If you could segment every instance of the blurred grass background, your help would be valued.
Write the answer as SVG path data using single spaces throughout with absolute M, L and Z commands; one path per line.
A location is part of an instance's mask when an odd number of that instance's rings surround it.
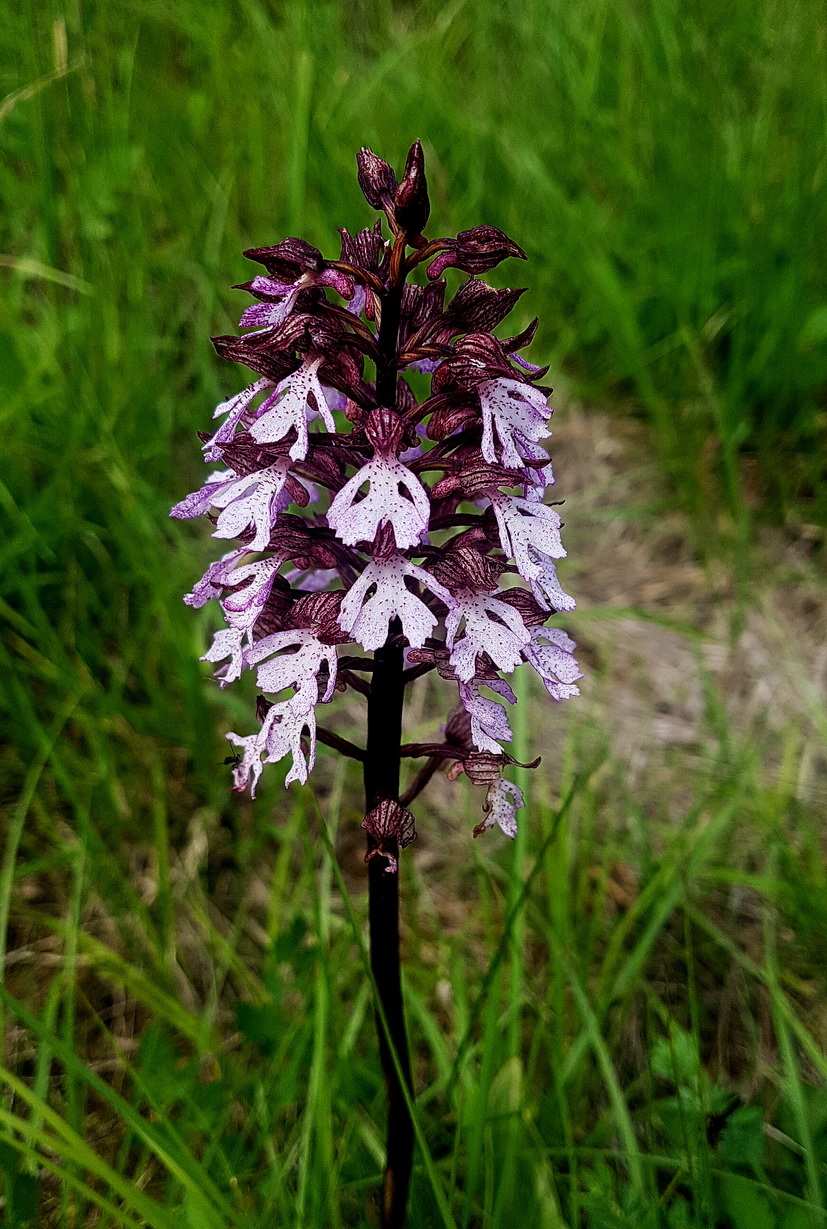
M 405 4 L 385 2 L 27 3 L 0 9 L 0 477 L 4 853 L 0 876 L 0 941 L 6 964 L 4 1100 L 0 1112 L 4 1215 L 10 1225 L 350 1226 L 375 1223 L 383 1108 L 359 942 L 363 912 L 357 775 L 324 762 L 314 795 L 269 785 L 255 806 L 229 798 L 221 732 L 250 727 L 250 694 L 217 692 L 197 661 L 207 630 L 179 600 L 214 552 L 204 533 L 168 523 L 168 506 L 201 480 L 194 433 L 244 374 L 218 365 L 207 338 L 236 326 L 244 248 L 297 233 L 336 253 L 335 228 L 370 221 L 355 182 L 354 150 L 366 143 L 396 163 L 417 135 L 426 143 L 435 232 L 492 222 L 521 242 L 532 263 L 507 272 L 529 286 L 524 313 L 542 318 L 532 357 L 550 361 L 572 400 L 609 412 L 556 423 L 588 450 L 569 498 L 571 585 L 584 607 L 571 622 L 587 663 L 586 695 L 561 716 L 533 695 L 521 745 L 545 750 L 548 770 L 532 779 L 526 831 L 514 850 L 468 841 L 479 799 L 420 800 L 420 850 L 405 868 L 407 978 L 426 1153 L 418 1171 L 411 1225 L 816 1227 L 827 1220 L 827 986 L 825 982 L 823 555 L 827 349 L 825 18 L 817 0 L 607 0 Z M 688 683 L 628 685 L 623 629 L 659 618 L 698 667 L 685 736 L 661 736 Z M 649 588 L 601 582 L 595 570 L 638 550 Z M 432 731 L 443 701 L 428 683 L 408 724 Z M 709 662 L 747 645 L 747 666 L 727 681 Z M 790 617 L 764 657 L 748 652 L 772 621 Z

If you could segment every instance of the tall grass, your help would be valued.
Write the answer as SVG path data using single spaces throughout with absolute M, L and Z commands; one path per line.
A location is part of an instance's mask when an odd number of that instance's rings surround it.
M 4 1215 L 12 1225 L 360 1226 L 381 1170 L 381 1102 L 358 929 L 361 882 L 348 834 L 358 815 L 356 780 L 323 776 L 323 820 L 309 791 L 283 796 L 272 782 L 255 808 L 230 806 L 217 729 L 247 719 L 248 700 L 206 688 L 197 661 L 205 631 L 179 603 L 208 549 L 166 521 L 168 506 L 196 481 L 191 437 L 236 377 L 216 363 L 206 337 L 235 327 L 243 247 L 299 232 L 331 251 L 335 224 L 363 226 L 352 154 L 364 142 L 395 160 L 416 135 L 427 143 L 434 210 L 447 229 L 491 221 L 513 234 L 531 256 L 525 312 L 544 320 L 535 352 L 566 370 L 580 392 L 647 416 L 680 500 L 700 515 L 742 517 L 759 462 L 762 488 L 819 513 L 827 332 L 827 280 L 818 242 L 824 230 L 824 16 L 817 2 L 485 3 L 92 3 L 31 3 L 0 14 L 0 506 L 0 706 L 4 816 L 0 917 L 4 954 L 5 1095 L 0 1111 Z M 529 829 L 512 857 L 474 843 L 426 876 L 408 861 L 408 1006 L 416 1039 L 420 1158 L 412 1224 L 461 1226 L 804 1226 L 824 1224 L 823 994 L 824 888 L 817 826 L 762 763 L 762 749 L 719 731 L 720 763 L 697 783 L 679 819 L 631 794 L 603 734 L 574 718 L 560 791 L 535 782 Z M 347 872 L 341 883 L 325 831 Z

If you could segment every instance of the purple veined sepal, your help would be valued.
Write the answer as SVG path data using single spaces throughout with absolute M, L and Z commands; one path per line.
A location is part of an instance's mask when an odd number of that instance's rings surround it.
M 406 577 L 417 580 L 451 609 L 455 602 L 449 591 L 428 572 L 395 552 L 386 558 L 372 559 L 344 596 L 338 621 L 342 631 L 361 644 L 366 651 L 375 651 L 385 643 L 391 619 L 398 618 L 410 646 L 421 648 L 437 623 L 437 618 L 421 598 L 408 589 L 405 583 Z M 376 590 L 368 597 L 370 589 Z
M 386 873 L 396 873 L 398 869 L 398 860 L 387 847 L 390 841 L 394 841 L 399 849 L 407 848 L 416 838 L 414 815 L 407 809 L 392 799 L 384 798 L 365 816 L 361 826 L 375 842 L 365 855 L 366 864 L 378 856 L 387 859 Z
M 301 368 L 281 380 L 272 395 L 259 406 L 257 419 L 250 425 L 250 436 L 259 443 L 275 443 L 281 440 L 295 427 L 298 437 L 289 450 L 292 460 L 305 459 L 309 444 L 308 423 L 315 416 L 321 416 L 328 431 L 335 432 L 336 426 L 322 385 L 318 377 L 318 370 L 324 360 L 323 356 L 307 357 Z

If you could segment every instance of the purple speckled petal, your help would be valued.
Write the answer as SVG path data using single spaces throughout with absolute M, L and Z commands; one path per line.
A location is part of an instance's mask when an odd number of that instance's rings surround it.
M 496 825 L 510 838 L 514 839 L 517 834 L 516 810 L 524 806 L 524 795 L 517 785 L 502 778 L 491 783 L 488 789 L 484 806 L 486 817 L 475 829 L 474 834 L 476 836 Z
M 219 681 L 222 688 L 239 678 L 244 667 L 244 660 L 242 646 L 244 628 L 231 627 L 219 630 L 215 635 L 212 644 L 208 650 L 200 659 L 211 663 L 218 663 L 229 657 L 229 663 L 216 671 L 215 676 Z
M 327 269 L 314 277 L 315 284 L 332 287 L 340 297 L 349 301 L 354 295 L 354 280 L 342 271 L 337 269 Z
M 249 666 L 258 665 L 257 685 L 264 693 L 277 694 L 289 687 L 295 688 L 297 704 L 312 708 L 318 701 L 318 687 L 317 676 L 322 664 L 327 663 L 329 674 L 328 686 L 321 702 L 328 702 L 334 693 L 337 671 L 336 647 L 322 644 L 312 632 L 306 629 L 287 629 L 263 638 L 245 653 L 245 664 Z M 293 652 L 281 652 L 291 648 Z
M 509 378 L 498 378 L 481 383 L 478 388 L 483 420 L 482 454 L 489 463 L 496 463 L 497 457 L 494 439 L 494 427 L 501 445 L 502 464 L 511 468 L 520 468 L 523 460 L 517 446 L 520 438 L 537 442 L 548 434 L 547 423 L 552 412 L 543 393 L 530 385 Z
M 262 771 L 261 756 L 265 748 L 261 742 L 259 735 L 240 736 L 230 732 L 225 736 L 229 742 L 242 750 L 242 761 L 233 768 L 233 789 L 237 792 L 243 791 L 250 785 L 251 796 L 255 797 L 257 785 Z
M 345 485 L 338 493 L 327 513 L 328 523 L 342 541 L 350 546 L 362 541 L 372 541 L 381 525 L 388 523 L 392 526 L 397 547 L 403 549 L 416 545 L 427 528 L 430 510 L 428 495 L 417 477 L 395 457 L 380 453 L 367 462 Z M 365 482 L 369 483 L 369 491 L 359 502 L 355 502 L 360 488 Z
M 499 529 L 502 548 L 506 555 L 513 557 L 521 576 L 528 581 L 537 578 L 543 570 L 537 556 L 547 556 L 555 559 L 567 556 L 560 538 L 561 519 L 555 509 L 529 499 L 504 495 L 498 492 L 492 495 L 491 499 Z
M 212 501 L 214 506 L 222 508 L 212 537 L 225 539 L 237 537 L 251 525 L 256 529 L 255 537 L 248 547 L 249 551 L 263 551 L 267 546 L 276 517 L 291 502 L 290 493 L 283 491 L 290 463 L 286 459 L 277 462 L 273 465 L 245 476 L 226 486 Z
M 562 629 L 539 627 L 532 632 L 531 643 L 524 648 L 523 654 L 540 676 L 549 695 L 554 699 L 560 701 L 580 694 L 575 681 L 583 676 L 573 655 L 576 644 Z
M 457 605 L 446 617 L 446 645 L 452 649 L 450 660 L 458 679 L 468 683 L 475 674 L 478 653 L 487 652 L 502 671 L 511 672 L 521 663 L 523 647 L 530 642 L 531 637 L 522 617 L 516 609 L 492 595 L 475 595 L 467 594 L 456 598 Z M 461 619 L 465 619 L 464 636 L 455 643 Z
M 506 713 L 502 706 L 495 701 L 480 694 L 480 688 L 484 686 L 504 698 L 510 703 L 516 703 L 516 695 L 504 680 L 483 680 L 474 679 L 466 683 L 460 681 L 458 685 L 460 702 L 471 717 L 471 734 L 475 745 L 479 750 L 499 754 L 502 750 L 500 742 L 512 742 L 513 734 Z
M 240 327 L 252 327 L 260 329 L 274 328 L 283 322 L 292 311 L 299 293 L 299 287 L 291 287 L 288 294 L 280 303 L 257 303 L 250 306 L 245 309 L 239 321 Z
M 405 578 L 409 576 L 419 580 L 451 607 L 454 603 L 450 593 L 427 572 L 398 555 L 386 561 L 371 561 L 351 587 L 342 602 L 338 623 L 344 632 L 350 635 L 369 652 L 381 647 L 387 637 L 389 624 L 392 618 L 398 617 L 411 647 L 421 647 L 437 623 L 436 618 L 422 600 L 411 592 L 405 585 Z M 376 589 L 372 597 L 366 598 L 373 585 Z
M 229 578 L 240 558 L 249 552 L 247 547 L 242 547 L 225 555 L 219 560 L 210 565 L 205 573 L 183 600 L 188 605 L 195 608 L 200 608 L 213 598 L 220 597 L 225 583 L 232 583 Z
M 260 406 L 260 415 L 250 427 L 250 434 L 258 443 L 272 443 L 280 441 L 294 426 L 299 437 L 289 450 L 292 460 L 305 459 L 308 448 L 308 421 L 317 415 L 321 416 L 328 431 L 335 432 L 335 423 L 317 373 L 323 359 L 318 358 L 304 362 L 303 366 L 280 382 L 274 394 Z M 312 394 L 314 404 L 309 400 Z
M 563 591 L 560 585 L 553 560 L 549 557 L 529 548 L 529 553 L 534 561 L 539 564 L 540 570 L 536 576 L 530 579 L 530 584 L 533 595 L 541 607 L 545 610 L 567 611 L 575 609 L 576 603 L 572 597 Z
M 218 405 L 213 414 L 213 419 L 226 414 L 226 419 L 213 436 L 203 445 L 206 462 L 219 460 L 221 454 L 220 444 L 227 443 L 234 435 L 237 425 L 256 396 L 266 389 L 273 387 L 272 381 L 263 377 L 235 396 Z
M 296 705 L 292 699 L 272 706 L 265 719 L 260 736 L 267 749 L 266 763 L 278 762 L 288 754 L 292 755 L 293 764 L 285 779 L 285 787 L 295 780 L 305 783 L 315 764 L 316 744 L 315 738 L 316 730 L 315 712 L 312 707 L 308 710 Z M 307 728 L 310 745 L 309 755 L 306 761 L 302 745 L 302 734 Z

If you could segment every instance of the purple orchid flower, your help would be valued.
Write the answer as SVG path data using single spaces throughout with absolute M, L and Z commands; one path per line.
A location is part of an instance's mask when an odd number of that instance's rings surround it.
M 359 154 L 360 183 L 370 204 L 389 218 L 391 237 L 386 240 L 378 223 L 352 237 L 342 229 L 341 259 L 332 261 L 298 238 L 245 253 L 266 269 L 242 286 L 256 301 L 242 314 L 243 337 L 215 339 L 221 352 L 253 369 L 255 381 L 215 409 L 221 424 L 204 445 L 205 457 L 225 467 L 171 510 L 178 519 L 210 514 L 214 538 L 235 540 L 236 548 L 210 567 L 186 600 L 196 606 L 217 597 L 226 623 L 205 654 L 223 687 L 251 668 L 265 697 L 258 734 L 230 737 L 242 754 L 234 773 L 236 788 L 256 787 L 264 764 L 292 755 L 289 779 L 305 780 L 315 758 L 316 708 L 354 680 L 355 661 L 337 677 L 337 645 L 351 643 L 369 652 L 425 653 L 413 673 L 435 666 L 454 685 L 468 724 L 466 748 L 453 747 L 455 763 L 475 753 L 502 757 L 512 732 L 501 699 L 513 704 L 515 695 L 502 677 L 527 662 L 555 701 L 575 696 L 580 675 L 567 634 L 546 624 L 550 612 L 571 610 L 575 604 L 556 579 L 555 561 L 564 557 L 559 513 L 542 500 L 553 479 L 550 458 L 541 443 L 549 434 L 548 388 L 539 383 L 545 371 L 517 355 L 533 337 L 536 324 L 502 343 L 491 333 L 522 293 L 489 287 L 479 276 L 522 250 L 497 228 L 480 226 L 451 239 L 427 240 L 421 233 L 429 212 L 422 152 L 414 146 L 401 181 L 371 150 Z M 486 823 L 513 835 L 518 792 L 506 787 L 489 792 Z M 403 376 L 408 369 L 432 374 L 432 393 L 418 405 Z M 446 270 L 469 275 L 446 306 Z M 511 571 L 526 587 L 503 588 L 500 577 Z M 407 279 L 427 262 L 427 285 Z M 291 502 L 307 510 L 301 518 L 287 512 Z M 323 600 L 308 623 L 307 602 Z M 376 368 L 375 380 L 364 373 L 366 361 Z

